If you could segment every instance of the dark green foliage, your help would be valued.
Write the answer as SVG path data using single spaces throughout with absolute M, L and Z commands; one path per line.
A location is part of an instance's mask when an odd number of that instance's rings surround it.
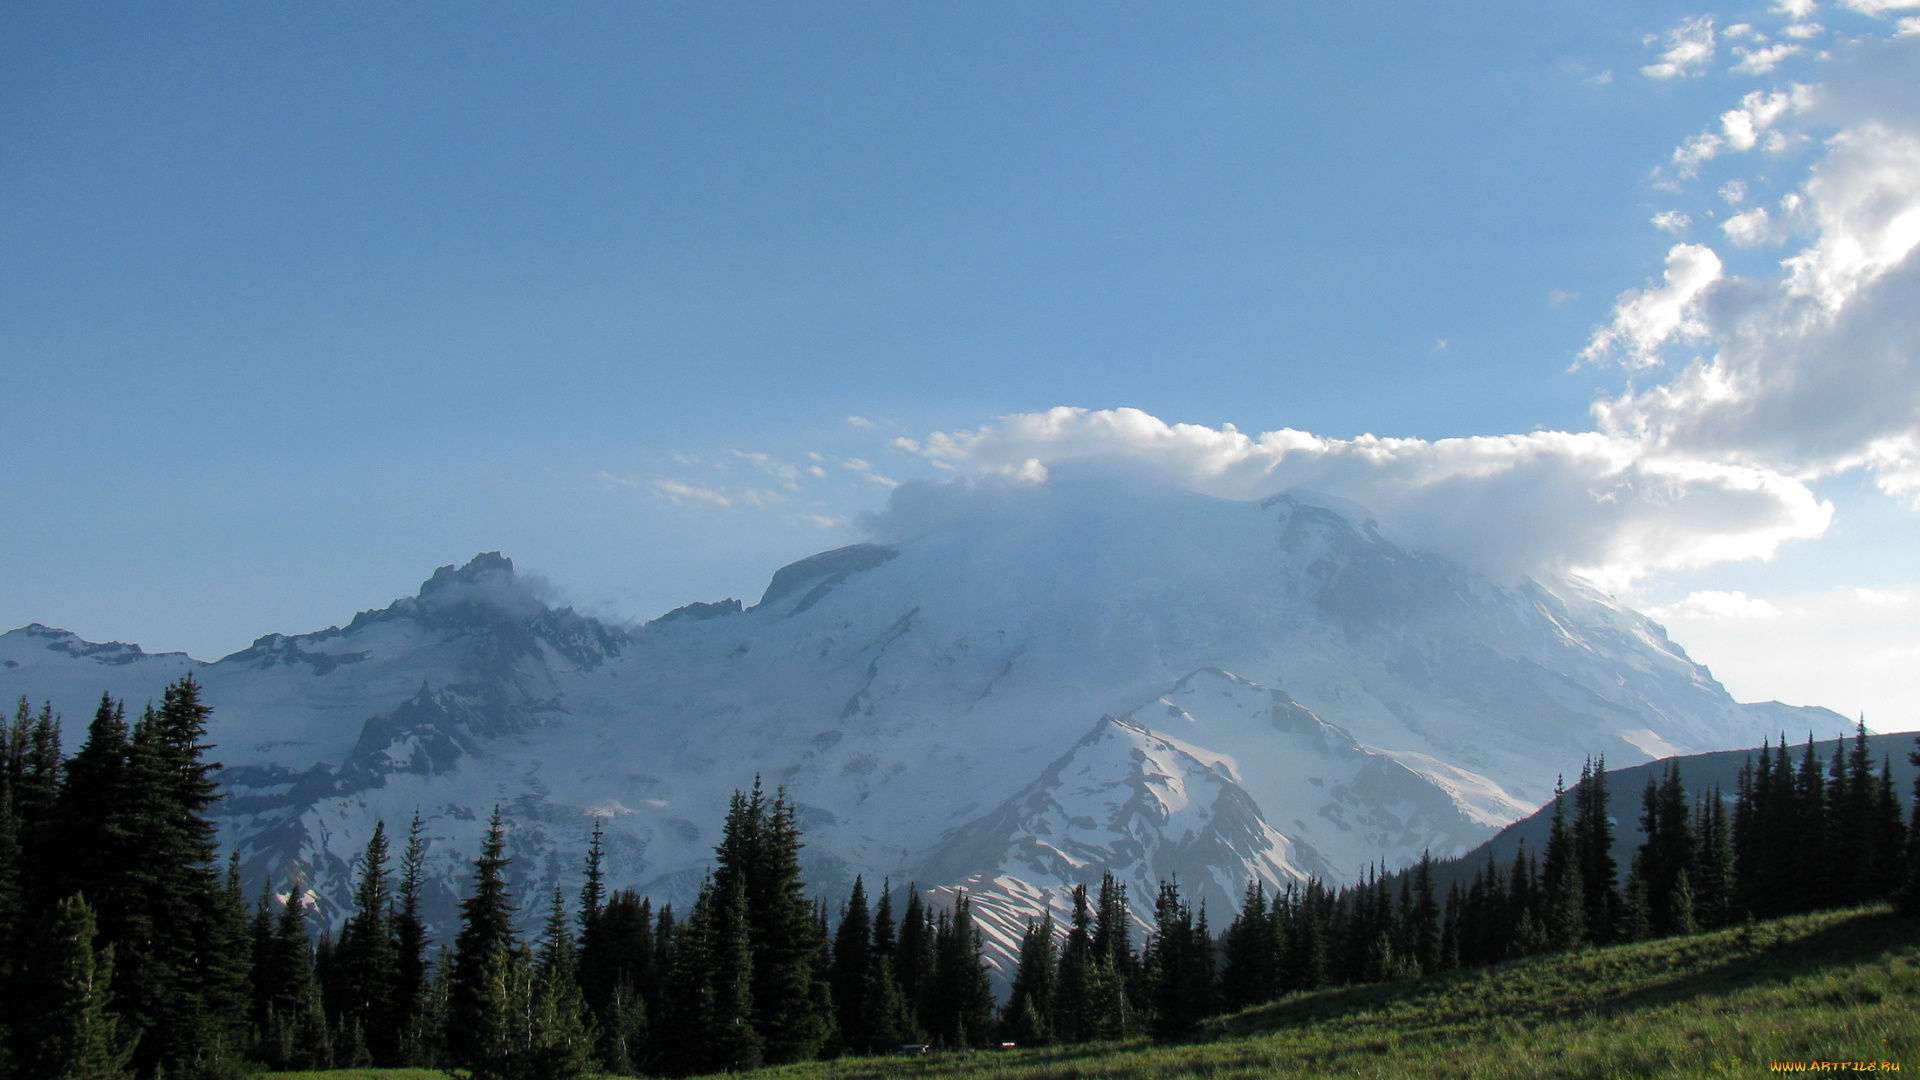
M 1155 909 L 1155 930 L 1144 955 L 1144 967 L 1152 1004 L 1149 1028 L 1159 1038 L 1177 1038 L 1192 1032 L 1204 1018 L 1213 1013 L 1215 992 L 1212 942 L 1205 926 L 1204 913 L 1197 924 L 1191 907 L 1180 899 L 1177 881 L 1162 882 Z
M 973 917 L 970 899 L 964 890 L 956 893 L 953 913 L 942 915 L 936 925 L 936 964 L 931 995 L 925 1015 L 925 1029 L 938 1045 L 953 1047 L 982 1046 L 993 1037 L 995 1022 L 994 1000 L 984 958 L 983 944 Z
M 91 909 L 80 895 L 59 901 L 38 945 L 32 966 L 30 1006 L 23 1017 L 22 1072 L 25 1076 L 78 1080 L 125 1080 L 133 1047 L 115 1015 L 108 1010 L 113 972 L 113 948 L 95 949 L 96 926 Z
M 1049 912 L 1038 920 L 1030 920 L 1024 930 L 1008 1001 L 1002 1014 L 1002 1038 L 1023 1046 L 1043 1046 L 1054 1042 L 1052 1015 L 1053 990 L 1058 960 L 1055 925 Z
M 487 1010 L 496 1006 L 518 977 L 505 954 L 513 945 L 512 922 L 514 908 L 507 890 L 504 827 L 498 806 L 493 811 L 479 858 L 475 862 L 474 890 L 460 902 L 461 928 L 455 939 L 451 976 L 447 1041 L 453 1062 L 470 1065 L 484 1051 L 483 1038 L 490 1029 Z
M 857 875 L 834 936 L 829 982 L 835 1007 L 840 1047 L 849 1052 L 868 1052 L 871 1048 L 865 1029 L 865 1020 L 868 1010 L 867 996 L 871 984 L 874 958 L 872 954 L 872 924 L 862 877 Z
M 336 999 L 330 1003 L 337 1025 L 354 1028 L 367 1049 L 372 1064 L 387 1068 L 400 1064 L 403 1027 L 394 1004 L 399 974 L 393 923 L 393 901 L 388 868 L 388 846 L 383 822 L 378 822 L 361 861 L 360 881 L 354 895 L 354 910 L 344 926 L 334 960 L 338 971 Z
M 333 1057 L 332 1041 L 315 972 L 313 947 L 304 922 L 308 892 L 303 883 L 296 880 L 291 885 L 262 952 L 255 976 L 258 993 L 253 1057 L 274 1070 L 331 1068 Z
M 430 1048 L 440 1042 L 439 1031 L 425 1020 L 428 979 L 427 950 L 429 943 L 421 910 L 425 847 L 420 817 L 417 810 L 408 830 L 407 844 L 402 854 L 396 904 L 392 920 L 394 959 L 390 1025 L 395 1041 L 394 1064 L 401 1066 L 424 1066 L 434 1063 Z
M 1220 992 L 1225 1009 L 1235 1010 L 1267 1001 L 1277 996 L 1280 989 L 1279 965 L 1282 953 L 1280 934 L 1262 882 L 1256 879 L 1248 883 L 1240 912 L 1226 930 Z

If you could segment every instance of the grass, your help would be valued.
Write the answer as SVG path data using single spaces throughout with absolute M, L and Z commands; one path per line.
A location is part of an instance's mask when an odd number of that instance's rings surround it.
M 924 1059 L 864 1058 L 788 1066 L 750 1074 L 760 1080 L 1138 1080 L 1179 1077 L 1233 1078 L 1308 1075 L 1319 1077 L 1573 1078 L 1766 1075 L 1771 1061 L 1891 1061 L 1920 1072 L 1920 924 L 1873 909 L 1792 918 L 1704 935 L 1522 960 L 1439 979 L 1336 989 L 1303 994 L 1211 1022 L 1195 1041 L 1165 1046 L 1142 1040 L 1044 1049 L 935 1055 Z M 276 1074 L 275 1079 L 324 1075 L 329 1080 L 373 1080 L 374 1073 Z M 383 1072 L 378 1080 L 415 1080 L 415 1073 Z

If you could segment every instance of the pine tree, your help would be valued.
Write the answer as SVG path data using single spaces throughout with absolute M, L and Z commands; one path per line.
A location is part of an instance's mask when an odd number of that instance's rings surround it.
M 388 846 L 383 822 L 378 822 L 361 861 L 360 880 L 354 895 L 354 909 L 343 929 L 337 960 L 341 973 L 337 1014 L 343 1023 L 352 1024 L 362 1032 L 373 1063 L 385 1067 L 399 1062 L 402 1029 L 396 1026 L 395 992 L 399 976 L 392 916 L 393 899 L 387 866 Z
M 424 1066 L 433 1063 L 429 1048 L 442 1038 L 425 1019 L 428 978 L 427 950 L 429 942 L 421 909 L 425 850 L 422 821 L 417 810 L 411 823 L 401 861 L 395 911 L 392 921 L 394 968 L 390 1028 L 397 1033 L 395 1064 L 405 1066 Z
M 1240 912 L 1225 934 L 1225 962 L 1221 977 L 1221 993 L 1225 1008 L 1235 1010 L 1266 1002 L 1277 995 L 1279 984 L 1280 943 L 1273 914 L 1262 882 L 1256 878 L 1248 882 Z
M 1604 756 L 1597 756 L 1583 766 L 1581 779 L 1575 790 L 1575 812 L 1572 826 L 1574 847 L 1580 866 L 1585 908 L 1584 928 L 1587 940 L 1603 943 L 1612 939 L 1614 918 L 1620 902 L 1616 893 L 1618 868 L 1613 852 L 1614 838 L 1610 807 L 1610 791 Z
M 956 893 L 953 913 L 943 917 L 936 938 L 936 956 L 931 1013 L 927 1027 L 936 1042 L 953 1048 L 984 1045 L 994 1032 L 994 1001 L 985 961 L 983 943 L 974 920 L 969 895 L 963 890 Z
M 20 1048 L 25 1051 L 24 1074 L 66 1080 L 126 1080 L 130 1075 L 127 1065 L 133 1051 L 129 1040 L 120 1032 L 118 1019 L 108 1008 L 113 967 L 111 946 L 95 952 L 96 927 L 91 910 L 79 895 L 58 902 L 33 964 L 32 1006 Z
M 499 1005 L 499 995 L 514 987 L 512 965 L 499 956 L 513 946 L 512 919 L 514 911 L 504 874 L 510 860 L 505 855 L 504 827 L 500 810 L 495 806 L 478 860 L 474 860 L 475 882 L 472 893 L 460 902 L 461 928 L 455 938 L 451 975 L 447 1043 L 453 1062 L 473 1066 L 483 1052 L 482 1037 L 489 1020 L 485 1010 Z
M 749 921 L 751 914 L 745 876 L 739 874 L 730 878 L 724 894 L 718 877 L 713 882 L 714 897 L 710 907 L 712 1014 L 706 1067 L 720 1072 L 758 1068 L 764 1057 L 763 1037 L 755 1023 L 754 960 Z
M 1152 997 L 1153 1010 L 1150 1028 L 1155 1036 L 1164 1039 L 1181 1037 L 1191 1032 L 1211 1012 L 1212 986 L 1211 944 L 1203 928 L 1196 925 L 1191 907 L 1180 899 L 1177 880 L 1162 882 L 1155 906 L 1155 931 L 1143 961 Z
M 1587 898 L 1582 877 L 1578 845 L 1564 812 L 1564 790 L 1558 781 L 1555 788 L 1552 820 L 1544 861 L 1544 919 L 1547 942 L 1555 950 L 1573 949 L 1586 939 Z
M 1910 917 L 1920 917 L 1920 772 L 1915 777 L 1911 817 L 1906 836 L 1904 879 L 1900 885 L 1895 900 L 1897 910 Z M 1915 737 L 1916 749 L 1909 752 L 1909 762 L 1920 768 L 1920 737 Z
M 914 1014 L 914 1027 L 924 1034 L 928 1031 L 928 1001 L 933 990 L 934 952 L 935 945 L 932 922 L 923 902 L 916 882 L 909 885 L 894 954 L 894 970 L 902 991 Z
M 1029 920 L 1023 933 L 1016 969 L 1002 1021 L 1002 1032 L 1005 1039 L 1022 1046 L 1046 1046 L 1053 1041 L 1052 1006 L 1058 951 L 1055 942 L 1056 929 L 1049 911 L 1038 920 Z
M 1092 940 L 1092 917 L 1085 886 L 1076 884 L 1071 893 L 1073 910 L 1068 932 L 1060 954 L 1052 1008 L 1055 1033 L 1063 1042 L 1078 1042 L 1090 1038 L 1093 1027 L 1091 1012 L 1091 987 L 1094 958 Z
M 1696 899 L 1695 910 L 1701 929 L 1719 929 L 1735 922 L 1736 886 L 1732 837 L 1724 799 L 1719 788 L 1715 786 L 1703 800 L 1696 813 L 1695 833 L 1699 844 L 1696 875 L 1692 880 Z
M 834 1004 L 836 1009 L 840 1044 L 846 1051 L 857 1053 L 871 1050 L 864 1028 L 864 1019 L 868 1011 L 866 997 L 870 983 L 873 960 L 871 946 L 871 921 L 862 877 L 857 875 L 835 934 L 830 979 Z
M 550 914 L 542 934 L 534 987 L 530 1080 L 576 1080 L 591 1071 L 597 1041 L 593 1023 L 577 981 L 578 954 L 560 888 L 553 891 Z
M 293 880 L 256 975 L 262 991 L 255 1027 L 256 1037 L 254 1057 L 276 1070 L 331 1068 L 332 1044 L 315 973 L 312 943 L 305 926 L 308 891 L 303 881 Z

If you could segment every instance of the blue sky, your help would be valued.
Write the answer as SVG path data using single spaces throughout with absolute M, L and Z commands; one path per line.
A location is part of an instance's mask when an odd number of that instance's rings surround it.
M 1905 157 L 1848 165 L 1848 132 L 1897 147 L 1917 126 L 1902 80 L 1916 65 L 1899 2 L 1783 6 L 864 4 L 608 5 L 10 5 L 0 13 L 0 367 L 9 432 L 0 471 L 0 626 L 34 621 L 212 658 L 267 632 L 314 630 L 410 591 L 436 566 L 500 548 L 587 610 L 641 619 L 690 600 L 755 595 L 779 563 L 849 541 L 896 480 L 954 475 L 1060 452 L 1136 452 L 1128 434 L 1003 422 L 1055 408 L 1134 409 L 1167 424 L 1418 440 L 1599 431 L 1595 401 L 1619 402 L 1605 455 L 1762 471 L 1774 499 L 1743 534 L 1640 517 L 1605 551 L 1551 543 L 1615 527 L 1555 517 L 1516 551 L 1603 574 L 1627 600 L 1657 613 L 1744 698 L 1787 697 L 1920 727 L 1920 589 L 1906 419 L 1860 419 L 1813 393 L 1782 406 L 1786 443 L 1681 402 L 1693 357 L 1748 348 L 1770 309 L 1742 282 L 1796 287 L 1780 260 L 1868 233 L 1898 247 L 1905 218 L 1847 224 L 1848 177 L 1893 175 L 1881 201 L 1920 189 Z M 1847 394 L 1913 405 L 1911 267 L 1904 247 L 1828 290 L 1893 351 Z M 1661 300 L 1662 273 L 1716 259 L 1711 284 Z M 1418 529 L 1425 503 L 1354 479 Z M 935 433 L 976 433 L 966 450 L 934 453 Z M 1724 116 L 1741 108 L 1760 133 L 1746 147 Z M 1678 322 L 1652 337 L 1635 329 L 1670 308 Z

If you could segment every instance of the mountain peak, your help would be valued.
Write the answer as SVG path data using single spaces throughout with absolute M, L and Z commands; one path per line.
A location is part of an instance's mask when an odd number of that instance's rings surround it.
M 514 579 L 514 569 L 512 560 L 496 551 L 479 553 L 463 566 L 440 566 L 420 588 L 419 599 L 426 600 L 432 594 L 452 588 L 481 585 L 491 578 Z

